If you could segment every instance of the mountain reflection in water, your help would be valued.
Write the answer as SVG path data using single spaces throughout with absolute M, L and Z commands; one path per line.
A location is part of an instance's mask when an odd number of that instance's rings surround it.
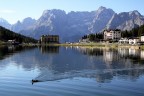
M 93 49 L 79 47 L 65 48 L 61 48 L 57 47 L 59 50 L 57 54 L 53 54 L 53 52 L 51 52 L 47 53 L 51 50 L 50 47 L 46 48 L 46 47 L 43 49 L 41 46 L 41 50 L 46 50 L 48 51 L 46 52 L 49 57 L 47 59 L 47 63 L 45 66 L 41 66 L 40 72 L 39 75 L 33 80 L 42 81 L 53 81 L 58 80 L 71 78 L 78 77 L 91 78 L 95 78 L 97 82 L 103 83 L 104 82 L 111 82 L 111 80 L 115 77 L 122 79 L 125 79 L 134 81 L 138 79 L 139 77 L 140 76 L 144 74 L 144 66 L 143 62 L 144 60 L 143 55 L 144 51 L 140 50 L 130 49 L 101 49 L 97 48 Z M 40 51 L 43 52 L 45 51 Z

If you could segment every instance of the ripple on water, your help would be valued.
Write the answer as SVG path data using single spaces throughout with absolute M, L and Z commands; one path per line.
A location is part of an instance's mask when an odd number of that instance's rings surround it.
M 19 95 L 22 96 L 48 96 L 87 96 L 109 96 L 125 96 L 123 95 L 130 96 L 143 96 L 144 92 L 143 91 L 144 88 L 139 86 L 134 86 L 133 82 L 130 83 L 118 80 L 119 81 L 109 83 L 105 83 L 105 84 L 96 82 L 95 79 L 81 78 L 71 79 L 67 79 L 59 80 L 59 82 L 55 81 L 51 81 L 36 83 L 33 86 L 30 81 L 30 80 L 22 78 L 10 78 L 12 79 L 1 78 L 0 81 L 0 95 L 3 96 L 12 96 L 13 93 L 13 96 Z

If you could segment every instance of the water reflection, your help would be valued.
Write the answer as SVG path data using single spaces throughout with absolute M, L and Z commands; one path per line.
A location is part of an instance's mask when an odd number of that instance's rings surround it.
M 23 47 L 21 46 L 16 46 L 10 45 L 12 46 L 4 46 L 0 47 L 0 60 L 1 60 L 7 57 L 8 56 L 12 55 L 14 53 L 22 51 Z
M 59 53 L 59 46 L 40 46 L 39 48 L 41 51 L 41 53 Z
M 4 46 L 0 47 L 0 69 L 3 69 L 9 66 L 10 63 L 15 62 L 17 66 L 21 66 L 21 64 L 19 64 L 19 61 L 23 61 L 24 57 L 21 55 L 26 52 L 25 51 L 29 50 L 29 51 L 34 49 L 36 47 L 29 47 L 15 46 Z M 16 57 L 19 55 L 21 57 Z M 24 64 L 22 63 L 22 65 L 26 65 Z
M 8 47 L 1 47 L 0 50 L 0 58 L 1 60 L 0 65 L 1 69 L 6 68 L 4 67 L 8 64 L 3 62 L 15 62 L 15 66 L 19 67 L 19 66 L 26 70 L 30 71 L 33 70 L 37 69 L 39 73 L 40 74 L 36 77 L 32 79 L 34 79 L 42 81 L 51 81 L 64 79 L 77 77 L 88 78 L 95 78 L 97 82 L 103 83 L 104 82 L 111 82 L 115 76 L 116 77 L 122 79 L 130 80 L 135 81 L 139 78 L 144 74 L 144 52 L 143 50 L 135 49 L 125 49 L 121 48 L 117 49 L 112 49 L 106 48 L 108 49 L 96 48 L 92 48 L 74 47 L 70 48 L 60 47 L 47 47 L 31 48 L 15 47 L 12 46 Z
M 130 59 L 133 64 L 137 64 L 136 63 L 140 64 L 144 64 L 144 50 L 137 49 L 133 49 L 129 48 L 130 49 L 124 49 L 120 48 L 119 47 L 118 52 L 121 57 L 122 58 L 126 58 Z
M 123 79 L 136 80 L 140 76 L 144 74 L 144 66 L 141 61 L 143 61 L 141 57 L 139 57 L 143 54 L 138 54 L 142 52 L 142 50 L 128 49 L 105 49 L 101 49 L 95 48 L 97 49 L 82 48 L 77 47 L 75 48 L 61 48 L 60 52 L 57 56 L 51 57 L 53 58 L 53 62 L 47 66 L 43 67 L 43 72 L 42 70 L 39 76 L 35 78 L 36 80 L 45 81 L 61 80 L 62 79 L 77 77 L 94 78 L 96 79 L 96 81 L 101 83 L 104 82 L 109 82 L 115 77 L 117 77 Z M 135 57 L 137 58 L 132 58 Z

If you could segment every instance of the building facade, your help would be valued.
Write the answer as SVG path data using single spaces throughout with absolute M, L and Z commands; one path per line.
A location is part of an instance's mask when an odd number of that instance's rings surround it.
M 140 39 L 138 38 L 131 38 L 133 39 L 129 39 L 129 44 L 134 45 L 138 44 L 139 41 L 140 43 Z
M 144 43 L 144 36 L 142 36 L 140 38 L 142 43 L 143 41 Z
M 40 40 L 41 44 L 54 43 L 59 43 L 59 36 L 57 35 L 42 35 Z
M 121 38 L 119 41 L 120 44 L 128 44 L 135 45 L 139 43 L 140 41 L 140 39 L 138 38 Z
M 104 33 L 104 40 L 111 40 L 118 41 L 121 37 L 121 31 L 119 30 L 105 30 Z
M 121 38 L 119 41 L 120 44 L 129 44 L 129 39 L 127 38 Z

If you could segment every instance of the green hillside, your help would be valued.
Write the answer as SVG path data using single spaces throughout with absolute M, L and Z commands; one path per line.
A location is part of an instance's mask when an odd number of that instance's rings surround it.
M 0 26 L 0 43 L 5 42 L 7 42 L 9 40 L 15 40 L 20 43 L 37 43 L 37 40 L 34 39 L 30 37 L 27 37 L 23 35 L 16 33 L 7 29 L 5 29 L 5 28 Z

